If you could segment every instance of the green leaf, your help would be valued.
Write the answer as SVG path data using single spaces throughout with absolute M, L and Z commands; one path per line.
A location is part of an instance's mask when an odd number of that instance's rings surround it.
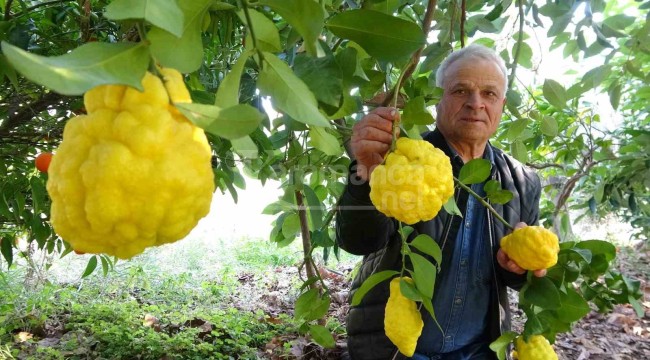
M 318 38 L 322 31 L 326 13 L 318 2 L 311 0 L 260 0 L 258 4 L 269 7 L 275 11 L 294 28 L 298 31 L 303 38 L 305 48 L 310 56 L 318 57 Z
M 372 56 L 380 60 L 394 61 L 408 57 L 425 43 L 425 37 L 419 26 L 412 22 L 373 10 L 357 9 L 342 12 L 330 18 L 326 25 L 335 35 L 341 38 L 351 40 L 357 43 Z
M 215 100 L 215 105 L 224 108 L 230 107 L 239 104 L 240 81 L 246 62 L 253 52 L 249 51 L 244 51 L 222 81 L 217 90 Z
M 63 95 L 81 95 L 92 88 L 103 84 L 123 84 L 142 90 L 141 81 L 147 69 L 149 61 L 149 51 L 144 43 L 104 43 L 94 42 L 85 44 L 64 55 L 52 57 L 46 57 L 30 53 L 20 49 L 6 42 L 2 42 L 2 50 L 8 60 L 15 69 L 28 79 Z
M 231 144 L 234 151 L 239 155 L 244 158 L 249 159 L 254 159 L 258 157 L 258 148 L 257 146 L 250 136 L 245 136 L 240 138 L 230 139 Z
M 525 145 L 522 141 L 515 141 L 511 143 L 511 153 L 513 157 L 522 163 L 526 163 L 528 160 L 528 156 L 527 149 Z
M 343 150 L 341 146 L 337 137 L 330 133 L 324 128 L 320 127 L 311 127 L 309 131 L 310 135 L 310 144 L 315 148 L 330 156 L 339 156 L 342 154 Z
M 282 224 L 282 233 L 285 238 L 291 238 L 295 237 L 298 232 L 299 232 L 301 228 L 299 214 L 293 213 L 287 216 Z
M 513 193 L 507 190 L 499 190 L 497 191 L 491 192 L 487 194 L 487 196 L 490 202 L 497 204 L 503 205 L 509 202 L 513 197 Z
M 184 115 L 197 126 L 212 134 L 228 139 L 233 139 L 240 138 L 249 134 L 257 128 L 265 116 L 249 104 L 240 104 L 223 109 L 213 105 L 186 103 L 179 103 L 175 105 L 179 110 Z
M 419 96 L 410 100 L 406 103 L 402 117 L 402 121 L 404 125 L 414 124 L 419 125 L 427 125 L 431 124 L 435 121 L 433 117 L 425 107 L 425 101 L 424 96 Z
M 341 98 L 344 94 L 342 92 L 342 71 L 334 56 L 327 56 L 319 58 L 314 58 L 304 54 L 299 54 L 294 60 L 294 64 L 293 68 L 295 73 L 309 88 L 314 94 L 317 100 L 325 104 L 338 108 L 341 102 Z
M 314 230 L 322 228 L 324 214 L 323 209 L 323 205 L 312 188 L 305 183 L 303 186 L 303 191 L 305 195 L 306 200 L 311 221 Z
M 560 295 L 561 307 L 556 310 L 558 318 L 562 321 L 568 323 L 570 323 L 579 320 L 591 311 L 590 307 L 586 300 L 577 292 L 573 288 L 569 286 L 566 294 L 561 292 Z
M 601 240 L 587 240 L 576 243 L 576 248 L 585 249 L 589 250 L 593 256 L 599 255 L 603 255 L 607 261 L 613 260 L 616 256 L 616 247 L 609 242 Z
M 107 5 L 104 15 L 108 20 L 143 19 L 160 28 L 167 31 L 179 38 L 183 35 L 183 14 L 176 1 L 162 0 L 116 0 Z
M 250 17 L 252 24 L 248 24 L 253 29 L 255 36 L 257 50 L 275 53 L 280 52 L 282 49 L 280 42 L 280 36 L 277 28 L 273 21 L 261 13 L 253 9 L 248 9 L 248 14 Z M 254 43 L 249 30 L 246 33 L 246 48 L 252 51 Z M 247 24 L 247 20 L 245 13 L 241 10 L 236 12 L 242 23 Z
M 151 52 L 155 58 L 162 66 L 174 68 L 183 73 L 190 73 L 200 68 L 203 58 L 203 45 L 201 37 L 203 18 L 213 2 L 212 0 L 194 0 L 192 1 L 180 1 L 179 5 L 184 15 L 184 26 L 181 38 L 179 38 L 160 28 L 155 26 L 148 32 L 147 37 L 151 44 Z
M 106 276 L 107 276 L 109 269 L 109 265 L 106 256 L 100 256 L 101 263 L 102 265 L 103 275 Z
M 400 273 L 398 271 L 390 270 L 386 270 L 373 274 L 366 279 L 356 291 L 353 296 L 350 305 L 355 306 L 359 305 L 366 293 L 380 283 Z
M 547 115 L 543 117 L 541 122 L 540 129 L 543 134 L 548 136 L 553 137 L 557 136 L 558 132 L 558 124 L 556 120 L 552 117 Z
M 454 196 L 451 196 L 448 200 L 443 206 L 443 207 L 448 214 L 453 215 L 461 216 L 462 218 L 462 213 L 459 208 L 455 200 Z
M 420 302 L 423 301 L 423 295 L 418 290 L 415 285 L 410 282 L 409 282 L 402 278 L 399 283 L 400 289 L 400 293 L 407 298 L 411 300 Z
M 430 299 L 433 297 L 433 294 L 436 277 L 436 269 L 433 263 L 432 263 L 423 256 L 416 253 L 410 253 L 409 256 L 414 267 L 413 276 L 417 289 L 422 293 L 422 295 Z
M 309 332 L 314 341 L 320 345 L 325 348 L 334 348 L 336 344 L 333 336 L 326 327 L 319 325 L 309 325 Z
M 84 278 L 90 275 L 94 271 L 98 264 L 96 254 L 89 259 L 89 260 L 86 268 L 83 273 L 81 277 Z
M 543 94 L 550 104 L 554 106 L 559 109 L 563 109 L 566 107 L 566 103 L 568 99 L 567 94 L 565 88 L 561 84 L 554 80 L 550 79 L 546 79 L 543 85 Z
M 12 264 L 13 260 L 13 248 L 12 243 L 13 239 L 9 236 L 5 236 L 0 238 L 0 251 L 7 262 L 9 268 Z
M 490 175 L 491 171 L 491 164 L 489 160 L 483 159 L 473 159 L 468 162 L 464 164 L 460 171 L 458 178 L 459 181 L 466 185 L 485 182 Z
M 622 88 L 619 82 L 618 81 L 614 81 L 610 86 L 608 90 L 608 94 L 610 99 L 610 103 L 613 109 L 617 110 L 619 106 L 621 97 L 621 92 Z
M 510 343 L 518 336 L 514 331 L 509 331 L 504 333 L 495 340 L 489 345 L 490 349 L 495 352 L 499 360 L 506 360 L 506 352 Z
M 438 244 L 434 240 L 430 235 L 424 234 L 420 234 L 411 241 L 410 246 L 414 247 L 423 253 L 428 255 L 432 257 L 436 262 L 439 268 L 441 263 L 442 257 L 442 252 Z
M 305 83 L 296 76 L 288 65 L 271 53 L 264 53 L 265 65 L 258 78 L 258 86 L 263 94 L 271 97 L 273 105 L 290 116 L 297 121 L 306 124 L 325 127 L 330 127 L 329 122 L 318 109 L 317 102 L 313 94 L 305 84 Z
M 528 286 L 524 293 L 523 297 L 527 302 L 545 309 L 558 309 L 561 305 L 559 291 L 553 282 L 549 279 L 545 277 L 540 278 L 533 276 L 530 281 Z
M 305 321 L 310 321 L 322 318 L 326 314 L 330 304 L 330 300 L 329 296 L 320 296 L 317 289 L 314 288 L 307 291 L 301 295 L 300 295 L 295 304 L 294 315 L 296 319 L 301 319 Z

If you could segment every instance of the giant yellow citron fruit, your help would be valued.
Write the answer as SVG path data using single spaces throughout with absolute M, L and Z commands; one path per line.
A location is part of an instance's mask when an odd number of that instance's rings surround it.
M 387 155 L 384 164 L 377 166 L 372 173 L 370 180 L 370 197 L 372 202 L 379 211 L 404 223 L 411 224 L 421 221 L 427 221 L 435 217 L 441 208 L 454 193 L 453 173 L 449 157 L 427 141 L 404 138 L 399 138 L 396 143 L 396 149 Z
M 146 248 L 176 241 L 186 236 L 209 211 L 214 187 L 210 148 L 203 130 L 195 126 L 175 108 L 174 103 L 190 102 L 190 95 L 183 82 L 181 74 L 172 69 L 161 69 L 163 80 L 148 72 L 142 80 L 144 92 L 123 85 L 104 85 L 93 88 L 85 94 L 84 101 L 88 114 L 69 119 L 65 127 L 62 141 L 51 163 L 47 190 L 52 200 L 51 222 L 55 231 L 77 251 L 88 253 L 102 253 L 128 259 Z
M 400 290 L 400 277 L 391 280 L 390 285 L 390 295 L 386 305 L 384 322 L 385 334 L 398 349 L 403 354 L 410 357 L 414 354 L 417 345 L 417 341 L 421 334 L 423 326 L 423 320 L 415 302 L 405 297 Z M 406 277 L 402 277 L 406 282 L 413 283 L 412 279 Z
M 514 357 L 519 360 L 558 360 L 558 357 L 548 340 L 543 335 L 534 335 L 529 338 L 527 343 L 522 336 L 517 337 L 515 341 L 515 348 Z
M 515 230 L 510 234 L 502 238 L 500 246 L 507 255 L 522 268 L 528 270 L 533 270 L 546 269 L 556 264 L 558 259 L 559 245 L 558 237 L 552 232 L 540 226 L 527 226 Z

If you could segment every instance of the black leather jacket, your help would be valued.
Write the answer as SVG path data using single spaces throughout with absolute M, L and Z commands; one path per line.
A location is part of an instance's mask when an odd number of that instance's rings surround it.
M 369 184 L 356 178 L 353 163 L 345 192 L 339 204 L 336 220 L 337 242 L 341 248 L 353 254 L 364 255 L 363 263 L 351 287 L 350 300 L 356 290 L 371 274 L 388 269 L 397 270 L 401 268 L 400 242 L 396 220 L 387 217 L 375 209 L 369 198 Z M 389 281 L 384 281 L 368 292 L 360 304 L 350 309 L 347 319 L 348 347 L 352 360 L 381 360 L 392 359 L 397 350 L 385 335 L 383 323 L 385 306 L 389 293 Z M 541 186 L 537 174 L 492 146 L 495 164 L 490 178 L 501 182 L 502 188 L 513 192 L 513 199 L 505 205 L 492 204 L 494 208 L 511 226 L 521 221 L 531 225 L 538 223 Z M 486 209 L 488 234 L 493 254 L 493 289 L 489 300 L 491 305 L 489 328 L 491 341 L 497 338 L 501 333 L 510 329 L 510 317 L 506 285 L 519 290 L 525 281 L 525 275 L 520 276 L 501 268 L 495 258 L 500 239 L 510 231 Z M 409 240 L 421 233 L 426 233 L 436 240 L 443 249 L 443 264 L 450 255 L 461 220 L 460 216 L 453 216 L 442 210 L 434 219 L 413 225 L 415 231 L 409 236 Z M 425 134 L 423 138 L 445 152 L 452 160 L 452 164 L 456 177 L 463 162 L 458 159 L 453 159 L 451 151 L 441 133 L 436 130 Z M 468 193 L 457 189 L 455 195 L 459 207 L 464 214 Z M 399 354 L 396 359 L 405 358 Z M 430 316 L 424 311 L 423 316 Z

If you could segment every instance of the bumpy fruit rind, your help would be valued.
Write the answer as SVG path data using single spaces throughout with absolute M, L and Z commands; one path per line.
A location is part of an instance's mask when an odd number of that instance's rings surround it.
M 528 338 L 528 342 L 525 342 L 522 336 L 517 337 L 515 341 L 515 358 L 519 360 L 558 360 L 558 357 L 548 340 L 543 335 L 534 335 Z
M 122 258 L 129 258 L 141 252 L 146 248 L 176 241 L 186 236 L 199 220 L 209 212 L 214 185 L 211 163 L 211 150 L 203 130 L 193 125 L 174 107 L 173 102 L 190 102 L 189 93 L 183 84 L 181 74 L 172 69 L 161 69 L 165 81 L 147 72 L 142 81 L 144 92 L 123 85 L 103 85 L 92 89 L 85 94 L 84 101 L 88 114 L 69 119 L 65 127 L 62 142 L 50 166 L 47 188 L 52 200 L 51 221 L 55 231 L 77 251 L 88 253 L 104 253 Z
M 501 247 L 508 256 L 523 269 L 532 270 L 546 269 L 556 264 L 558 259 L 559 245 L 558 237 L 552 232 L 540 226 L 527 226 L 515 230 L 510 234 L 502 238 L 501 243 Z
M 404 223 L 411 224 L 421 221 L 427 221 L 435 217 L 441 208 L 454 193 L 454 187 L 452 167 L 448 156 L 427 141 L 404 138 L 398 138 L 395 151 L 388 154 L 384 164 L 378 166 L 373 170 L 370 180 L 370 197 L 372 202 L 379 211 Z
M 401 353 L 409 357 L 413 355 L 424 324 L 420 313 L 415 302 L 405 297 L 400 290 L 400 277 L 391 280 L 390 285 L 390 295 L 385 309 L 384 326 L 386 335 Z M 402 277 L 406 282 L 413 283 L 412 279 L 406 277 Z

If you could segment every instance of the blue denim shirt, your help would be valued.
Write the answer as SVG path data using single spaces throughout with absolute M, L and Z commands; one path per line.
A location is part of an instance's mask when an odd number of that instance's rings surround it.
M 467 199 L 466 213 L 453 244 L 454 248 L 450 259 L 444 259 L 437 281 L 441 282 L 434 296 L 433 305 L 437 319 L 444 332 L 443 334 L 428 313 L 424 314 L 424 327 L 415 352 L 428 357 L 436 354 L 452 352 L 481 341 L 485 334 L 487 327 L 492 275 L 492 256 L 489 236 L 486 230 L 486 208 L 471 195 Z M 484 197 L 483 184 L 472 184 L 472 190 Z M 483 158 L 493 161 L 493 154 L 488 145 Z

